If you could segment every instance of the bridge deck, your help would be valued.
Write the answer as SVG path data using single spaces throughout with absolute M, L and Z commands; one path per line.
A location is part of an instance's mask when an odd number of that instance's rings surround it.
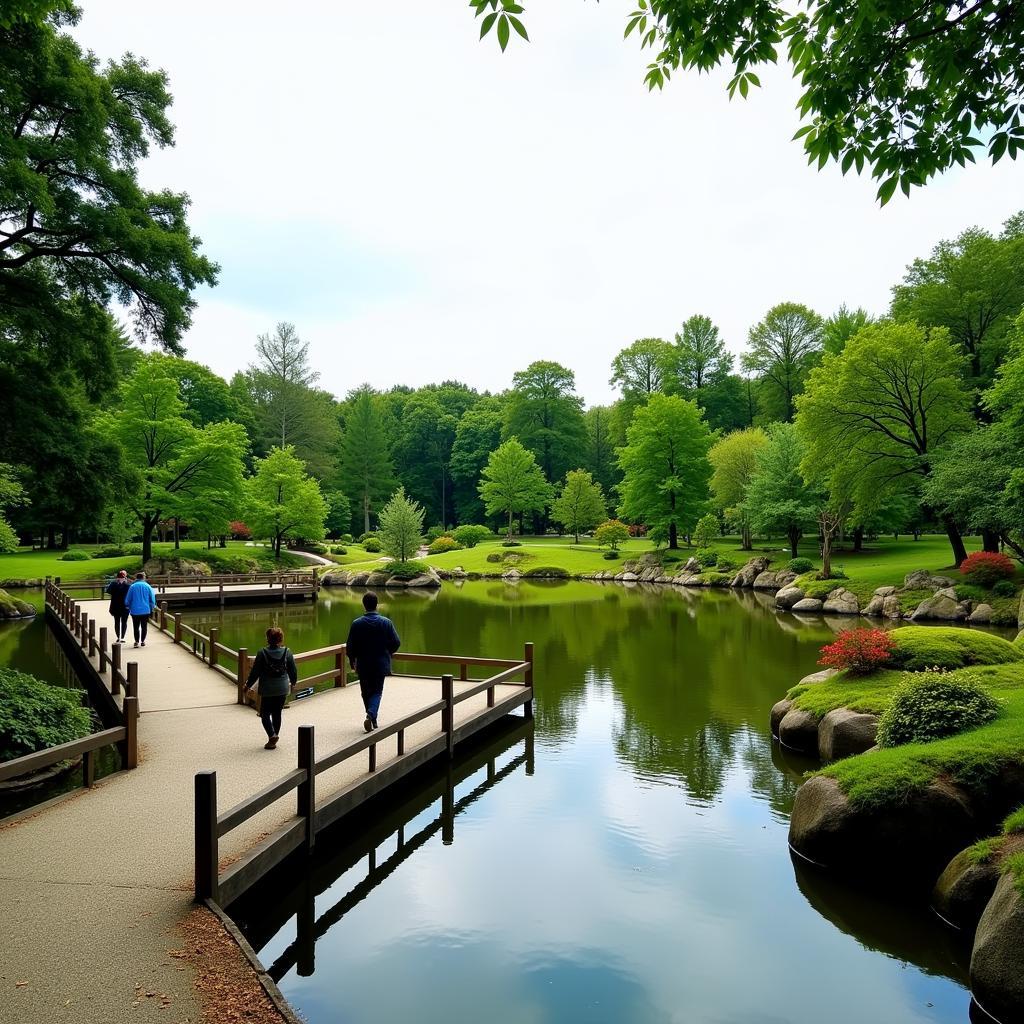
M 315 725 L 317 750 L 324 753 L 363 735 L 363 712 L 358 686 L 328 690 L 286 709 L 279 749 L 264 751 L 265 734 L 253 709 L 236 704 L 233 684 L 152 628 L 145 649 L 125 648 L 124 659 L 139 662 L 140 765 L 35 814 L 0 827 L 0 1024 L 108 1024 L 121 1020 L 196 1021 L 199 1017 L 192 972 L 167 954 L 181 943 L 174 930 L 192 908 L 193 836 L 193 774 L 199 770 L 217 770 L 220 808 L 226 809 L 283 775 L 296 764 L 296 728 L 301 724 Z M 381 713 L 382 726 L 439 700 L 440 681 L 396 676 L 387 681 Z M 222 839 L 221 861 L 235 859 L 294 813 L 292 793 Z M 366 758 L 355 756 L 317 778 L 318 803 L 366 772 Z M 486 710 L 485 693 L 455 705 L 456 722 L 466 722 Z M 440 715 L 409 728 L 406 742 L 411 745 L 440 729 Z M 103 625 L 113 626 L 103 601 L 88 602 L 88 612 Z M 380 743 L 378 769 L 396 755 L 394 738 Z M 519 685 L 498 685 L 497 700 L 523 690 Z M 166 1008 L 145 992 L 168 996 L 172 1004 Z M 456 693 L 472 684 L 456 682 Z

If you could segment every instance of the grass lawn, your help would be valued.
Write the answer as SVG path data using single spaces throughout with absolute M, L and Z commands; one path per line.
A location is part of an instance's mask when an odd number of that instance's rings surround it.
M 574 544 L 571 537 L 523 537 L 521 546 L 506 548 L 497 540 L 484 542 L 473 548 L 454 551 L 439 555 L 426 557 L 422 560 L 439 569 L 451 569 L 459 565 L 467 572 L 500 575 L 507 568 L 514 567 L 524 573 L 533 568 L 549 566 L 564 569 L 571 575 L 576 575 L 607 570 L 619 572 L 625 560 L 635 558 L 654 549 L 650 541 L 639 539 L 630 540 L 622 545 L 617 559 L 607 561 L 604 557 L 605 549 L 600 549 L 591 539 L 582 539 L 579 545 Z M 494 553 L 510 556 L 506 563 L 487 562 L 487 557 Z

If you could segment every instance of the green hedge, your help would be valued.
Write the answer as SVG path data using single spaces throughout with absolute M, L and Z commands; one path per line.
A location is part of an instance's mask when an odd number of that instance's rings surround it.
M 962 733 L 991 721 L 999 715 L 1002 705 L 993 695 L 974 682 L 961 679 L 947 679 L 940 675 L 927 675 L 923 678 L 909 681 L 897 687 L 889 705 L 880 718 L 877 739 L 880 747 L 892 747 L 914 742 L 925 743 Z
M 945 627 L 907 626 L 892 630 L 889 635 L 894 644 L 893 665 L 913 672 L 935 667 L 953 669 L 976 665 L 989 665 L 1006 664 L 1024 660 L 1021 648 L 998 636 L 960 627 Z
M 522 574 L 526 577 L 538 577 L 560 579 L 569 579 L 570 573 L 565 568 L 549 566 L 537 566 L 528 569 Z
M 91 731 L 91 717 L 87 708 L 82 707 L 79 692 L 52 685 L 28 674 L 9 669 L 0 669 L 0 760 L 8 760 L 83 737 Z

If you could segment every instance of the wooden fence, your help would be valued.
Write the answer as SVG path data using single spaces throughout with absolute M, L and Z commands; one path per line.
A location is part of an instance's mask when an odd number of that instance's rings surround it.
M 279 597 L 285 601 L 292 597 L 317 597 L 322 585 L 316 568 L 308 571 L 288 571 L 264 573 L 224 574 L 205 576 L 185 576 L 166 574 L 146 578 L 157 594 L 171 600 L 216 601 L 223 607 L 228 597 L 246 599 Z M 87 590 L 102 593 L 110 579 L 90 579 L 69 582 L 63 585 L 75 590 Z M 61 587 L 61 578 L 56 576 L 55 584 Z
M 484 665 L 501 670 L 457 692 L 453 674 L 441 675 L 439 699 L 401 719 L 317 758 L 315 753 L 313 725 L 298 727 L 298 760 L 296 768 L 232 808 L 218 814 L 216 771 L 202 772 L 195 775 L 195 894 L 197 901 L 211 899 L 222 905 L 230 904 L 297 849 L 312 850 L 317 833 L 410 772 L 438 756 L 452 757 L 457 742 L 522 705 L 528 719 L 533 713 L 533 645 L 527 643 L 523 661 L 420 654 L 395 655 L 407 661 L 460 663 L 465 674 L 469 665 Z M 291 793 L 296 792 L 296 815 L 224 872 L 219 871 L 219 839 Z M 364 753 L 367 757 L 367 772 L 316 806 L 316 778 L 320 774 Z M 455 709 L 458 704 L 486 691 L 488 710 L 456 726 Z M 440 730 L 408 749 L 405 732 L 416 724 L 440 714 Z M 384 740 L 395 736 L 397 755 L 379 768 L 376 747 Z M 515 676 L 521 676 L 522 691 L 496 703 L 495 686 L 511 683 Z

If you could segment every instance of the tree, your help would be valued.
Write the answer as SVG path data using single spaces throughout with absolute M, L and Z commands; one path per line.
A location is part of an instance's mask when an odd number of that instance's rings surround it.
M 838 354 L 842 351 L 849 339 L 874 320 L 862 307 L 851 310 L 844 304 L 832 315 L 824 320 L 822 327 L 823 348 L 826 353 Z
M 580 533 L 594 527 L 607 517 L 607 508 L 600 484 L 594 482 L 590 473 L 586 470 L 578 469 L 568 473 L 561 490 L 551 507 L 551 518 L 574 534 L 575 543 L 579 543 Z
M 752 542 L 750 521 L 743 507 L 746 490 L 756 471 L 758 451 L 768 442 L 767 434 L 760 428 L 748 428 L 727 435 L 715 443 L 708 453 L 713 470 L 710 485 L 715 506 L 740 530 L 742 550 L 752 550 Z
M 706 506 L 711 469 L 707 456 L 713 438 L 696 404 L 675 396 L 653 395 L 647 405 L 638 409 L 627 431 L 627 443 L 619 452 L 619 463 L 625 476 L 619 490 L 622 498 L 619 511 L 621 516 L 647 525 L 649 534 L 657 541 L 667 540 L 670 548 L 677 549 L 679 534 L 689 535 Z
M 243 408 L 225 380 L 203 365 L 186 359 L 170 359 L 166 364 L 178 383 L 178 393 L 185 406 L 185 414 L 195 425 L 201 427 L 211 423 L 229 420 L 246 425 L 249 419 L 247 410 Z
M 826 355 L 822 364 L 810 373 L 805 393 L 798 398 L 798 427 L 805 450 L 803 469 L 807 477 L 828 483 L 829 490 L 836 491 L 838 481 L 856 504 L 870 505 L 879 495 L 916 477 L 928 479 L 936 452 L 971 427 L 970 398 L 963 387 L 964 360 L 952 344 L 945 328 L 924 329 L 915 324 L 882 323 L 863 328 L 838 356 Z M 958 525 L 948 516 L 943 519 L 957 565 L 967 556 Z
M 389 501 L 381 510 L 379 517 L 379 530 L 383 551 L 399 562 L 406 562 L 415 555 L 422 542 L 425 511 L 418 503 L 407 498 L 404 487 L 399 487 Z
M 952 339 L 968 357 L 970 383 L 976 388 L 989 382 L 1004 354 L 1008 330 L 1024 304 L 1024 238 L 1014 233 L 1010 220 L 1006 237 L 997 239 L 977 228 L 968 229 L 954 239 L 940 242 L 927 259 L 917 259 L 908 267 L 902 282 L 893 288 L 892 314 L 896 319 L 947 328 Z
M 659 338 L 644 338 L 636 341 L 618 353 L 612 362 L 612 375 L 608 383 L 619 388 L 627 400 L 636 403 L 645 401 L 649 395 L 663 390 L 664 377 L 671 360 L 671 345 Z
M 630 537 L 628 527 L 619 520 L 614 519 L 605 521 L 595 529 L 594 538 L 599 547 L 607 547 L 612 551 L 617 551 L 621 544 L 625 543 Z
M 533 452 L 547 481 L 559 479 L 575 465 L 586 439 L 582 410 L 582 400 L 575 392 L 575 377 L 572 371 L 557 363 L 549 361 L 536 361 L 525 370 L 514 374 L 512 388 L 508 395 L 506 410 L 505 437 L 516 436 L 524 446 Z
M 742 394 L 740 380 L 733 373 L 733 356 L 727 349 L 717 326 L 705 315 L 693 315 L 683 323 L 681 332 L 676 333 L 669 360 L 669 369 L 666 374 L 666 393 L 679 395 L 684 398 L 695 400 L 713 429 L 734 427 L 742 423 Z
M 447 526 L 451 517 L 451 494 L 452 484 L 450 462 L 458 424 L 458 417 L 447 409 L 436 389 L 425 388 L 409 397 L 398 425 L 394 453 L 399 475 L 413 496 L 421 500 L 433 520 Z
M 805 452 L 795 425 L 777 422 L 766 429 L 767 441 L 756 452 L 756 470 L 746 490 L 743 509 L 754 530 L 763 534 L 781 533 L 788 538 L 792 557 L 797 557 L 799 541 L 805 530 L 815 526 L 821 501 L 821 492 L 805 483 L 800 466 Z
M 188 197 L 168 190 L 150 191 L 138 184 L 138 164 L 154 146 L 172 146 L 174 131 L 166 113 L 171 100 L 166 75 L 129 54 L 101 69 L 98 60 L 58 29 L 77 20 L 77 10 L 67 3 L 52 4 L 45 17 L 0 22 L 0 66 L 3 70 L 0 118 L 0 310 L 26 312 L 66 337 L 66 319 L 115 301 L 128 309 L 139 337 L 153 337 L 171 351 L 181 352 L 180 338 L 190 324 L 195 287 L 216 282 L 217 266 L 199 253 L 199 241 L 187 226 Z M 75 343 L 87 348 L 97 335 L 90 332 Z
M 23 486 L 17 478 L 14 468 L 8 464 L 0 462 L 0 553 L 16 551 L 18 545 L 17 536 L 5 517 L 5 513 L 10 509 L 22 507 L 29 502 Z
M 378 401 L 379 397 L 367 384 L 349 394 L 345 406 L 340 455 L 341 474 L 362 515 L 363 532 L 370 531 L 370 513 L 377 501 L 390 492 L 394 484 L 394 475 L 389 446 Z
M 1017 102 L 1024 89 L 1024 72 L 1018 58 L 1024 44 L 1024 14 L 1018 5 L 997 0 L 953 0 L 948 4 L 922 5 L 907 0 L 867 7 L 852 0 L 818 0 L 798 10 L 780 0 L 709 4 L 688 0 L 647 0 L 629 15 L 625 35 L 635 34 L 654 54 L 644 79 L 650 89 L 659 88 L 680 68 L 704 72 L 731 61 L 729 95 L 747 96 L 751 87 L 761 85 L 755 69 L 777 63 L 782 48 L 804 90 L 797 107 L 806 123 L 798 131 L 810 163 L 841 162 L 842 171 L 871 169 L 883 205 L 899 186 L 906 194 L 943 170 L 972 161 L 985 136 L 993 164 L 1007 153 L 1013 158 L 1024 143 Z M 471 0 L 478 17 L 484 16 L 481 37 L 494 30 L 503 51 L 512 29 L 527 39 L 520 8 L 503 0 Z
M 517 438 L 510 438 L 491 453 L 482 473 L 479 490 L 488 515 L 508 514 L 507 538 L 511 540 L 514 514 L 543 510 L 549 499 L 550 489 L 533 453 L 524 447 Z
M 612 491 L 620 478 L 615 451 L 615 445 L 612 434 L 611 411 L 606 406 L 595 406 L 588 409 L 584 415 L 586 437 L 583 464 L 606 494 Z
M 480 477 L 489 455 L 501 442 L 503 415 L 501 404 L 497 399 L 488 396 L 481 399 L 461 416 L 456 427 L 449 463 L 457 521 L 464 523 L 484 519 L 485 511 L 477 489 Z
M 324 495 L 328 508 L 328 514 L 325 520 L 325 527 L 328 536 L 335 537 L 350 532 L 352 520 L 351 501 L 341 490 L 331 490 Z
M 708 548 L 719 532 L 719 522 L 715 514 L 707 513 L 699 519 L 693 532 L 693 542 L 699 548 L 704 549 Z
M 141 527 L 144 562 L 151 558 L 153 529 L 163 518 L 185 516 L 189 508 L 229 488 L 240 478 L 247 443 L 243 428 L 229 421 L 197 428 L 187 419 L 176 379 L 168 368 L 166 356 L 153 355 L 140 360 L 135 372 L 122 384 L 119 393 L 119 407 L 101 417 L 97 425 L 102 435 L 118 444 L 134 481 L 127 503 L 137 514 Z
M 265 458 L 256 460 L 254 474 L 247 482 L 247 504 L 246 521 L 255 536 L 268 538 L 272 543 L 275 557 L 279 559 L 284 539 L 300 537 L 309 540 L 321 540 L 324 536 L 324 525 L 329 511 L 318 482 L 307 474 L 303 463 L 296 457 L 294 449 L 289 446 L 282 449 L 275 446 Z
M 749 331 L 749 349 L 742 358 L 744 368 L 759 375 L 776 393 L 781 402 L 781 411 L 786 421 L 791 421 L 795 411 L 795 397 L 802 388 L 804 379 L 822 348 L 822 321 L 818 315 L 803 305 L 786 302 L 771 308 L 762 321 Z

